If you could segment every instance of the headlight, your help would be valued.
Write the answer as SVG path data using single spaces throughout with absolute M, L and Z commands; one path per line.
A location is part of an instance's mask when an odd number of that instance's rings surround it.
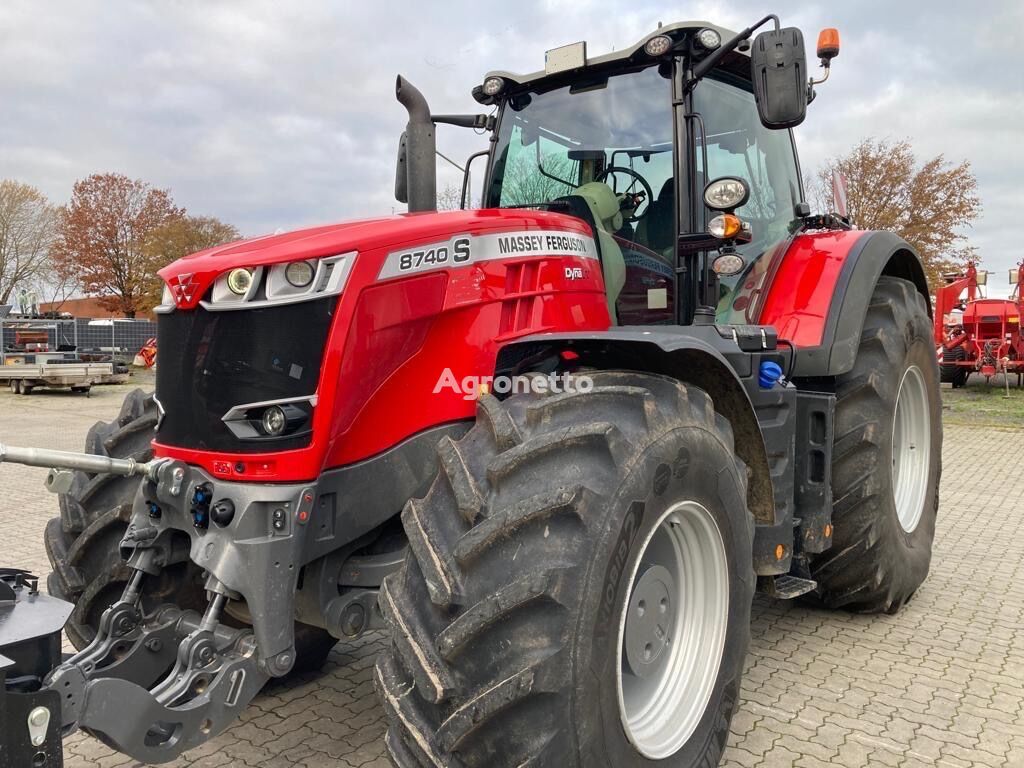
M 738 177 L 721 177 L 710 182 L 705 188 L 703 196 L 706 206 L 713 210 L 730 211 L 740 207 L 746 203 L 749 197 L 749 187 L 745 181 Z
M 249 269 L 243 268 L 237 268 L 230 271 L 227 277 L 227 286 L 231 292 L 242 297 L 248 292 L 252 285 L 253 279 L 253 273 Z
M 309 285 L 313 281 L 315 273 L 314 267 L 308 261 L 300 261 L 288 264 L 285 270 L 285 276 L 288 283 L 297 288 L 303 288 Z
M 656 35 L 648 40 L 643 47 L 646 54 L 652 57 L 657 57 L 665 54 L 671 49 L 673 42 L 671 38 L 666 35 Z
M 703 28 L 697 35 L 697 40 L 703 48 L 710 51 L 718 48 L 721 43 L 721 37 L 717 31 L 709 28 Z
M 731 276 L 740 273 L 746 264 L 743 258 L 736 253 L 723 253 L 712 262 L 712 270 L 717 274 L 721 276 Z
M 504 78 L 493 76 L 487 78 L 484 82 L 482 88 L 484 94 L 491 97 L 498 95 L 504 88 L 505 83 Z
M 275 436 L 281 435 L 284 431 L 287 425 L 287 419 L 283 409 L 277 405 L 268 407 L 264 412 L 261 421 L 264 432 L 268 435 Z

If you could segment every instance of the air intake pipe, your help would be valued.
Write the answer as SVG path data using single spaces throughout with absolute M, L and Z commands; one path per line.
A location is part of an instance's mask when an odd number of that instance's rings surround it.
M 435 125 L 432 120 L 429 107 L 422 93 L 399 74 L 396 81 L 396 98 L 407 110 L 409 119 L 400 143 L 396 174 L 395 197 L 402 202 L 407 202 L 409 212 L 436 211 L 436 150 Z

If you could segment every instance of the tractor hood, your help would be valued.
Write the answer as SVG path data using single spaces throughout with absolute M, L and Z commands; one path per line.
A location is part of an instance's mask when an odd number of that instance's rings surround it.
M 355 252 L 385 251 L 417 243 L 432 243 L 459 234 L 477 234 L 507 230 L 558 230 L 591 235 L 589 227 L 579 219 L 556 213 L 522 209 L 482 209 L 484 210 L 415 213 L 352 221 L 243 240 L 200 251 L 180 259 L 163 268 L 158 273 L 168 287 L 163 304 L 156 310 L 187 309 L 196 305 L 219 275 L 236 268 L 272 265 L 303 259 L 314 259 Z

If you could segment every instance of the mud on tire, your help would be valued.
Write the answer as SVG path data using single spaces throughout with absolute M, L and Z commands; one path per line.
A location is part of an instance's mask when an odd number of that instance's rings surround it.
M 905 604 L 926 578 L 930 564 L 935 527 L 941 471 L 942 428 L 937 365 L 930 322 L 923 298 L 910 281 L 882 276 L 872 295 L 854 368 L 837 382 L 832 478 L 833 492 L 833 541 L 831 549 L 811 560 L 811 572 L 818 585 L 818 597 L 825 606 L 863 612 L 896 612 Z M 894 492 L 893 441 L 896 404 L 906 372 L 915 366 L 924 380 L 927 399 L 925 408 L 930 425 L 928 440 L 929 460 L 915 526 L 908 532 L 901 523 Z
M 392 632 L 392 646 L 377 660 L 376 681 L 390 722 L 386 740 L 391 759 L 402 768 L 421 766 L 653 766 L 630 741 L 620 715 L 616 673 L 620 669 L 619 622 L 642 549 L 665 512 L 680 499 L 695 499 L 712 512 L 724 544 L 728 606 L 720 661 L 710 680 L 708 698 L 685 741 L 665 762 L 675 766 L 716 765 L 726 742 L 749 638 L 749 616 L 754 584 L 751 560 L 752 519 L 746 507 L 746 469 L 734 456 L 732 431 L 703 391 L 666 378 L 630 373 L 595 373 L 592 392 L 514 396 L 502 403 L 487 395 L 479 401 L 476 425 L 459 441 L 443 440 L 438 447 L 440 472 L 425 499 L 408 502 L 402 516 L 411 549 L 402 570 L 385 580 L 380 600 Z

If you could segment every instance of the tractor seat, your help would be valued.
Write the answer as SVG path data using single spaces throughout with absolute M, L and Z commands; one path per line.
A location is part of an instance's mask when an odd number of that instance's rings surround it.
M 553 202 L 564 203 L 569 209 L 569 213 L 586 222 L 594 231 L 600 257 L 610 317 L 613 323 L 617 323 L 616 312 L 616 302 L 625 283 L 626 267 L 622 252 L 612 235 L 622 227 L 623 221 L 618 198 L 608 185 L 601 182 L 590 182 L 579 187 L 570 195 L 559 198 Z
M 675 222 L 675 201 L 674 178 L 668 177 L 659 191 L 657 198 L 650 203 L 650 208 L 647 214 L 639 223 L 637 229 L 637 241 L 653 251 L 661 253 L 668 249 L 674 248 Z

